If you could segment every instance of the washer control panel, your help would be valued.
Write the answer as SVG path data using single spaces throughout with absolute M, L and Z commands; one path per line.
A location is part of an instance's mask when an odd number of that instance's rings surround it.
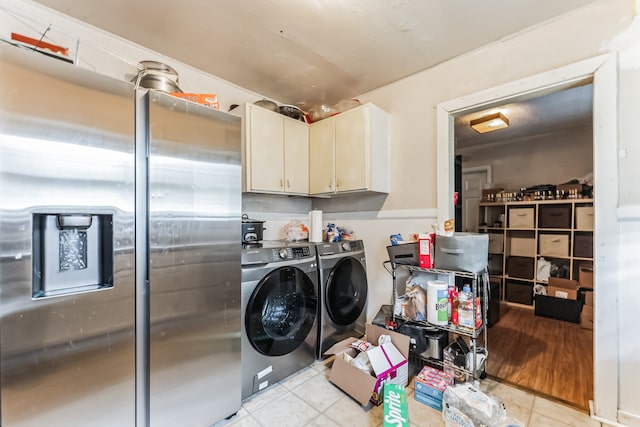
M 280 260 L 291 259 L 298 259 L 312 256 L 311 251 L 309 246 L 303 246 L 301 247 L 285 247 L 277 249 L 276 248 L 272 249 L 272 256 L 274 261 Z
M 277 245 L 269 243 L 258 247 L 248 247 L 243 249 L 241 253 L 241 265 L 253 265 L 309 258 L 315 258 L 316 254 L 315 247 L 307 245 L 283 244 Z

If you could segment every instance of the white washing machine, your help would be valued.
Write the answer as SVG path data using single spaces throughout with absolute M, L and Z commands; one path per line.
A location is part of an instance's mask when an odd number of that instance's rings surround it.
M 241 279 L 242 333 L 241 340 L 242 396 L 243 400 L 255 393 L 312 364 L 316 358 L 318 298 L 318 278 L 316 253 L 314 244 L 297 244 L 280 241 L 274 242 L 265 241 L 257 244 L 245 245 L 241 253 Z
M 362 240 L 353 240 L 330 243 L 316 243 L 319 277 L 320 306 L 319 313 L 318 346 L 317 358 L 321 359 L 325 351 L 334 344 L 348 337 L 361 337 L 365 332 L 366 314 L 368 287 L 364 246 Z

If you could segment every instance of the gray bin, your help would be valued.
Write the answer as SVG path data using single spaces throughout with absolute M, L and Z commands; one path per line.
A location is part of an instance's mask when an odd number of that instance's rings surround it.
M 434 267 L 440 269 L 462 271 L 474 273 L 480 272 L 486 268 L 488 261 L 488 235 L 483 233 L 454 233 L 454 236 L 436 236 L 435 243 L 435 252 Z

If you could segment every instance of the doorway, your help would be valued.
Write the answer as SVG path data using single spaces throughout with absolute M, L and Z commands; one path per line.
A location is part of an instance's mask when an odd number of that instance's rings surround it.
M 487 185 L 491 183 L 491 166 L 464 167 L 464 163 L 462 163 L 462 180 L 461 184 L 462 196 L 462 232 L 476 232 L 478 229 L 478 208 L 482 198 L 483 190 Z
M 450 101 L 437 105 L 437 129 L 438 221 L 450 218 L 453 212 L 453 167 L 454 145 L 453 124 L 454 118 L 466 113 L 483 110 L 511 101 L 561 90 L 588 79 L 594 79 L 593 119 L 594 169 L 594 197 L 599 202 L 595 205 L 594 258 L 594 283 L 609 281 L 617 275 L 616 255 L 619 242 L 611 237 L 616 235 L 616 214 L 618 182 L 616 145 L 610 143 L 617 140 L 617 61 L 614 53 L 596 57 Z M 594 392 L 592 414 L 603 416 L 611 416 L 617 412 L 618 392 L 617 386 L 619 371 L 616 352 L 619 344 L 616 320 L 600 315 L 606 308 L 617 307 L 617 289 L 609 293 L 595 293 L 594 362 L 593 376 Z
M 500 322 L 487 331 L 492 357 L 487 360 L 487 373 L 492 378 L 534 391 L 586 411 L 593 396 L 593 332 L 587 328 L 590 308 L 583 309 L 584 325 L 580 317 L 566 318 L 566 309 L 545 311 L 545 305 L 556 301 L 533 296 L 535 288 L 546 290 L 551 283 L 535 274 L 529 277 L 525 271 L 509 272 L 513 263 L 530 262 L 534 270 L 544 261 L 556 267 L 564 266 L 568 274 L 582 262 L 569 257 L 568 244 L 564 254 L 560 249 L 554 254 L 559 258 L 550 258 L 541 245 L 538 251 L 535 232 L 510 227 L 503 221 L 512 209 L 529 209 L 542 213 L 545 208 L 560 209 L 571 206 L 571 200 L 549 200 L 538 206 L 533 201 L 502 203 L 485 203 L 479 208 L 488 169 L 494 171 L 494 192 L 503 189 L 512 197 L 522 188 L 565 183 L 574 178 L 591 176 L 593 169 L 592 83 L 586 80 L 584 84 L 525 100 L 513 100 L 491 109 L 471 113 L 455 119 L 455 155 L 462 158 L 463 183 L 462 187 L 463 221 L 466 231 L 487 233 L 502 244 L 500 248 L 493 247 L 489 256 L 490 278 L 502 292 Z M 496 109 L 510 122 L 509 127 L 483 133 L 477 132 L 468 125 L 478 117 L 491 116 Z M 565 360 L 580 361 L 573 364 L 572 375 L 566 375 L 567 366 L 560 360 L 556 360 L 561 353 Z M 540 237 L 565 237 L 568 243 L 574 237 L 568 233 L 551 235 L 541 232 Z M 499 227 L 485 222 L 490 219 L 499 222 Z M 575 271 L 568 279 L 579 279 Z M 567 304 L 577 308 L 578 300 Z M 478 228 L 478 218 L 482 218 L 483 226 Z M 502 219 L 496 217 L 501 211 Z

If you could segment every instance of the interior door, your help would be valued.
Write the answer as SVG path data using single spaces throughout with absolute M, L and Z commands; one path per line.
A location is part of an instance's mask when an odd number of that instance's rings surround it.
M 478 206 L 482 198 L 482 191 L 487 181 L 487 175 L 486 171 L 472 172 L 463 172 L 462 177 L 462 208 L 463 212 L 462 219 L 464 225 L 462 231 L 469 232 L 478 232 Z

